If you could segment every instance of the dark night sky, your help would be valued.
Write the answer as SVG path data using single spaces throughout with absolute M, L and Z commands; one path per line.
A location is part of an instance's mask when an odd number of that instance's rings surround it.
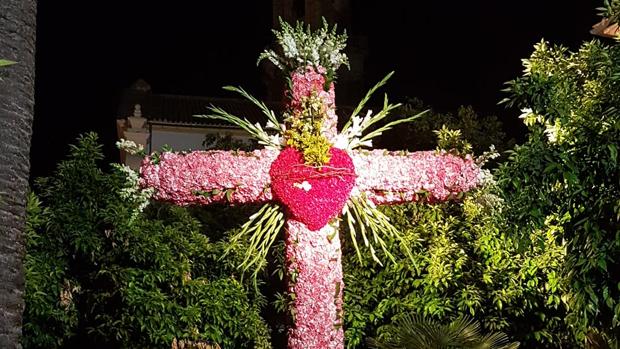
M 261 0 L 246 1 L 154 2 L 106 0 L 101 2 L 81 1 L 40 1 L 38 7 L 36 99 L 32 154 L 32 173 L 34 177 L 50 174 L 56 163 L 66 155 L 69 144 L 81 133 L 92 130 L 99 133 L 110 160 L 116 160 L 113 145 L 116 139 L 115 120 L 119 92 L 140 77 L 149 82 L 156 93 L 166 93 L 211 96 L 226 96 L 219 88 L 224 85 L 241 85 L 260 96 L 264 89 L 255 63 L 259 53 L 271 42 L 271 1 Z M 521 60 L 531 53 L 533 44 L 543 39 L 577 48 L 581 41 L 590 39 L 589 29 L 597 20 L 595 8 L 602 2 L 594 1 L 529 0 L 511 1 L 369 1 L 353 0 L 351 32 L 368 37 L 368 54 L 365 64 L 365 85 L 371 85 L 392 69 L 397 73 L 386 90 L 394 101 L 408 96 L 420 98 L 438 110 L 451 111 L 463 104 L 472 104 L 477 111 L 496 114 L 509 125 L 514 125 L 518 112 L 495 106 L 502 97 L 500 90 L 504 82 L 518 76 L 522 71 Z

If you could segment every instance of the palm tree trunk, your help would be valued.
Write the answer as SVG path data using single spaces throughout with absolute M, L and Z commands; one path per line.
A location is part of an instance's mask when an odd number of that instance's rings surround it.
M 29 158 L 34 102 L 34 79 L 36 16 L 36 0 L 0 0 L 0 58 L 17 61 L 18 64 L 3 68 L 1 72 L 0 91 L 0 348 L 21 348 L 20 340 L 22 323 L 24 279 L 23 263 L 24 247 L 25 207 L 30 165 Z

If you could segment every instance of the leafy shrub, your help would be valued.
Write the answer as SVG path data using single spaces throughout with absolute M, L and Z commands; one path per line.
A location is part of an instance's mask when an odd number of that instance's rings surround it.
M 382 208 L 397 228 L 403 232 L 413 251 L 413 260 L 402 257 L 397 263 L 383 267 L 373 264 L 370 258 L 359 265 L 350 255 L 345 256 L 345 310 L 347 346 L 352 348 L 362 346 L 364 337 L 385 335 L 389 329 L 390 323 L 409 313 L 419 314 L 439 321 L 472 315 L 480 321 L 485 331 L 504 331 L 527 347 L 563 343 L 568 341 L 563 321 L 563 309 L 560 298 L 559 272 L 565 253 L 561 238 L 563 232 L 562 217 L 550 216 L 543 225 L 526 233 L 525 240 L 515 234 L 506 213 L 510 208 L 510 203 L 502 199 L 502 191 L 489 175 L 485 187 L 466 195 L 464 201 L 443 203 L 431 206 L 417 203 Z M 409 149 L 455 148 L 459 151 L 480 153 L 495 145 L 501 150 L 511 146 L 512 140 L 507 140 L 496 117 L 480 118 L 468 107 L 461 108 L 456 115 L 432 113 L 412 124 L 405 137 L 411 141 Z M 420 102 L 412 100 L 401 112 L 412 113 L 425 108 Z M 464 135 L 471 144 L 459 138 Z
M 417 114 L 425 110 L 430 109 L 425 115 L 411 123 L 403 124 L 398 126 L 381 138 L 381 146 L 389 148 L 399 149 L 404 146 L 409 150 L 413 151 L 434 149 L 438 142 L 433 131 L 442 129 L 444 127 L 451 130 L 460 130 L 462 138 L 472 143 L 474 154 L 480 154 L 488 150 L 492 144 L 500 152 L 511 148 L 514 144 L 514 140 L 508 138 L 503 129 L 502 123 L 494 116 L 479 116 L 471 106 L 461 106 L 456 113 L 443 113 L 435 111 L 427 106 L 419 99 L 410 99 L 393 114 L 409 116 Z
M 618 160 L 618 151 L 620 136 L 620 46 L 616 44 L 609 46 L 596 41 L 583 44 L 577 52 L 570 52 L 562 46 L 552 46 L 544 42 L 537 44 L 531 57 L 524 61 L 525 74 L 509 83 L 509 105 L 522 108 L 522 117 L 530 131 L 528 141 L 511 152 L 510 160 L 500 167 L 498 177 L 506 200 L 511 203 L 511 209 L 507 211 L 507 217 L 524 236 L 530 230 L 545 229 L 549 220 L 556 220 L 562 232 L 558 237 L 566 251 L 566 258 L 562 260 L 562 268 L 556 276 L 561 290 L 561 303 L 567 312 L 566 321 L 577 343 L 583 343 L 589 334 L 601 333 L 608 338 L 618 336 L 620 316 L 620 290 L 618 284 L 620 277 L 620 168 Z
M 352 348 L 363 346 L 365 336 L 380 337 L 389 331 L 390 323 L 409 313 L 413 313 L 440 321 L 466 315 L 473 316 L 480 321 L 484 331 L 504 331 L 527 347 L 544 342 L 559 342 L 563 333 L 561 313 L 552 310 L 560 301 L 557 273 L 564 254 L 563 247 L 557 240 L 562 228 L 550 220 L 548 230 L 538 229 L 531 232 L 529 237 L 533 244 L 524 244 L 507 233 L 509 224 L 503 217 L 505 204 L 498 198 L 495 187 L 491 185 L 476 192 L 468 194 L 463 201 L 433 205 L 413 203 L 407 205 L 382 207 L 382 209 L 410 243 L 413 255 L 412 261 L 403 255 L 394 265 L 378 266 L 369 257 L 360 265 L 351 253 L 345 253 L 345 314 L 347 347 Z
M 62 347 L 68 338 L 72 337 L 77 329 L 78 321 L 76 305 L 72 298 L 75 291 L 79 290 L 76 281 L 67 275 L 68 259 L 65 251 L 56 247 L 44 233 L 48 213 L 36 196 L 31 193 L 27 200 L 26 245 L 27 252 L 24 262 L 26 281 L 25 301 L 27 305 L 24 316 L 23 335 L 23 344 L 25 348 L 51 348 Z
M 27 285 L 24 346 L 28 348 L 47 348 L 90 345 L 94 347 L 151 348 L 168 348 L 175 338 L 201 342 L 213 341 L 224 347 L 270 347 L 268 328 L 259 313 L 263 298 L 235 277 L 231 262 L 217 263 L 225 247 L 221 242 L 213 243 L 203 234 L 201 225 L 186 209 L 167 205 L 154 206 L 141 213 L 147 198 L 136 189 L 136 173 L 117 167 L 107 174 L 96 165 L 103 155 L 93 134 L 80 138 L 78 145 L 72 147 L 69 159 L 61 163 L 53 176 L 38 181 L 40 204 L 33 199 L 30 206 L 26 278 Z

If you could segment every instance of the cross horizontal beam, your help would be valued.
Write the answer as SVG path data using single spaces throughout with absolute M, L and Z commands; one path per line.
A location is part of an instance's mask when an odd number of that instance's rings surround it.
M 143 186 L 157 189 L 153 199 L 183 205 L 221 203 L 237 204 L 266 202 L 272 200 L 269 170 L 272 163 L 278 155 L 277 151 L 263 149 L 251 152 L 235 151 L 198 151 L 185 154 L 173 153 L 165 153 L 161 155 L 158 163 L 154 164 L 147 158 L 141 169 Z M 451 154 L 428 151 L 408 153 L 379 150 L 357 150 L 349 152 L 355 166 L 357 190 L 365 195 L 376 204 L 395 204 L 415 201 L 438 202 L 456 197 L 459 193 L 466 192 L 477 185 L 480 170 L 471 157 L 462 158 Z
M 146 158 L 141 167 L 141 186 L 156 189 L 153 199 L 160 201 L 164 201 L 184 206 L 189 205 L 205 205 L 215 203 L 228 203 L 233 204 L 256 203 L 272 200 L 270 185 L 269 169 L 279 152 L 265 149 L 250 152 L 238 151 L 196 151 L 185 154 L 168 152 L 161 154 L 158 163 L 153 163 L 152 158 Z
M 422 151 L 409 153 L 403 152 L 391 152 L 384 150 L 360 150 L 351 152 L 351 156 L 357 173 L 356 186 L 359 191 L 363 193 L 376 204 L 395 204 L 416 201 L 423 201 L 432 203 L 444 201 L 456 197 L 461 193 L 466 192 L 479 184 L 480 169 L 470 156 L 463 158 L 446 152 Z

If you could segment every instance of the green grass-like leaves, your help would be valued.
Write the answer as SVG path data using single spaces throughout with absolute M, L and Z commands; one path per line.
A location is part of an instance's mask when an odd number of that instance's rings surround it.
M 241 231 L 234 235 L 231 239 L 230 244 L 221 258 L 226 257 L 234 248 L 247 241 L 248 246 L 245 250 L 245 255 L 243 260 L 238 267 L 245 273 L 251 269 L 255 283 L 258 274 L 266 264 L 266 257 L 270 248 L 274 243 L 285 221 L 283 213 L 279 205 L 272 203 L 266 203 L 259 211 L 252 215 L 248 221 L 242 226 Z

